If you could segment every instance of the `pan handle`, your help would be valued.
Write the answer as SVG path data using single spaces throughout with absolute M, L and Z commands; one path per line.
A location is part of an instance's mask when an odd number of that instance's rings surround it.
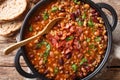
M 116 11 L 113 9 L 113 7 L 105 3 L 97 3 L 97 4 L 101 9 L 101 11 L 103 7 L 104 8 L 108 10 L 108 12 L 109 10 L 112 16 L 113 21 L 111 25 L 110 23 L 111 29 L 113 31 L 115 29 L 117 24 L 118 18 Z
M 19 74 L 27 78 L 35 78 L 38 77 L 34 74 L 25 72 L 22 68 L 20 64 L 20 58 L 22 55 L 22 51 L 20 50 L 19 49 L 15 57 L 15 62 L 14 60 L 16 70 L 20 73 Z

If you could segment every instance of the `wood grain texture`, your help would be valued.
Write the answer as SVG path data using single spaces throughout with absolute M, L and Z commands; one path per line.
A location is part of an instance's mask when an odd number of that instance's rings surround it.
M 25 79 L 21 76 L 20 75 L 16 70 L 14 67 L 0 67 L 0 80 L 23 80 Z M 24 67 L 25 70 L 27 70 L 27 67 Z
M 11 56 L 9 55 L 7 56 L 0 56 L 0 67 L 14 67 L 14 60 L 15 56 Z M 24 61 L 23 57 L 21 57 L 20 62 L 21 62 L 21 66 L 27 67 L 25 66 L 27 66 Z
M 120 80 L 120 68 L 114 68 L 116 69 L 110 68 L 112 69 L 109 69 L 104 73 L 100 76 L 99 75 L 99 79 L 98 77 L 97 80 L 116 80 Z M 95 80 L 97 79 L 96 78 L 94 78 L 92 79 L 90 80 Z

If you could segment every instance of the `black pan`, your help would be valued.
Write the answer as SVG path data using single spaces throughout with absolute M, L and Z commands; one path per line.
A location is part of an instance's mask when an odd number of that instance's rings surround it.
M 93 1 L 89 0 L 80 0 L 86 3 L 90 4 L 90 6 L 96 9 L 99 13 L 101 17 L 102 17 L 105 24 L 105 25 L 107 32 L 108 39 L 107 48 L 105 53 L 104 58 L 98 66 L 93 72 L 89 74 L 85 77 L 80 80 L 87 80 L 91 78 L 97 74 L 103 67 L 107 61 L 111 51 L 112 43 L 112 32 L 115 28 L 117 24 L 117 20 L 118 20 L 116 12 L 111 6 L 105 3 L 94 3 Z M 20 48 L 17 53 L 15 57 L 15 65 L 16 69 L 20 74 L 21 75 L 28 78 L 41 78 L 43 80 L 47 80 L 47 78 L 45 78 L 43 74 L 41 74 L 36 70 L 27 57 L 26 52 L 25 54 L 24 46 Z M 37 11 L 39 7 L 40 8 L 45 5 L 47 5 L 51 2 L 53 1 L 51 0 L 40 0 L 42 1 L 38 2 L 34 8 L 30 10 L 24 20 L 20 33 L 20 40 L 23 40 L 23 35 L 25 34 L 23 34 L 25 30 L 25 28 L 27 25 L 27 23 L 30 18 L 34 13 L 35 11 L 36 13 L 36 9 Z M 31 69 L 32 73 L 28 73 L 21 68 L 20 61 L 20 56 L 23 56 L 24 59 L 27 64 L 27 66 Z M 112 19 L 112 24 L 110 24 L 105 14 L 102 9 L 107 9 L 111 14 L 113 21 Z

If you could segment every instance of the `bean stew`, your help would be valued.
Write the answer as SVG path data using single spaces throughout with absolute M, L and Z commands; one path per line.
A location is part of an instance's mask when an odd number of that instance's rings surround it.
M 78 0 L 55 0 L 36 11 L 35 13 L 30 19 L 28 23 L 28 26 L 25 30 L 24 35 L 24 39 L 28 38 L 35 35 L 44 28 L 47 24 L 49 22 L 53 19 L 59 17 L 64 17 L 64 19 L 56 23 L 54 26 L 46 35 L 40 36 L 26 45 L 25 46 L 26 53 L 30 61 L 34 66 L 35 69 L 40 73 L 44 74 L 47 78 L 57 80 L 73 80 L 77 78 L 77 77 L 82 78 L 83 78 L 95 70 L 95 69 L 100 63 L 104 57 L 104 54 L 106 50 L 107 44 L 107 36 L 104 22 L 102 18 L 98 12 L 88 4 Z

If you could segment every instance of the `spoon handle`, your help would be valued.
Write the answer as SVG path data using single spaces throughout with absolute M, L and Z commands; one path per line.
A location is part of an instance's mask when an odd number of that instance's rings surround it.
M 46 32 L 47 27 L 46 27 L 36 35 L 33 36 L 22 41 L 16 43 L 10 46 L 5 49 L 3 50 L 5 51 L 3 51 L 5 55 L 7 55 L 14 50 L 20 47 L 25 45 L 34 39 L 41 35 L 45 34 Z M 51 24 L 47 25 L 47 26 L 51 26 L 49 25 Z
M 5 51 L 3 51 L 5 55 L 7 55 L 14 50 L 22 46 L 23 46 L 31 41 L 37 37 L 39 36 L 36 35 L 34 36 L 29 38 L 22 41 L 16 43 L 10 46 L 5 49 L 3 50 Z
M 3 50 L 5 51 L 3 51 L 5 55 L 7 55 L 14 50 L 22 46 L 23 46 L 31 41 L 39 36 L 44 34 L 48 32 L 49 32 L 49 31 L 56 23 L 58 21 L 64 18 L 60 17 L 57 17 L 59 18 L 56 18 L 51 21 L 47 24 L 43 30 L 38 33 L 36 34 L 38 35 L 35 35 L 22 41 L 21 41 L 10 46 L 5 49 Z

